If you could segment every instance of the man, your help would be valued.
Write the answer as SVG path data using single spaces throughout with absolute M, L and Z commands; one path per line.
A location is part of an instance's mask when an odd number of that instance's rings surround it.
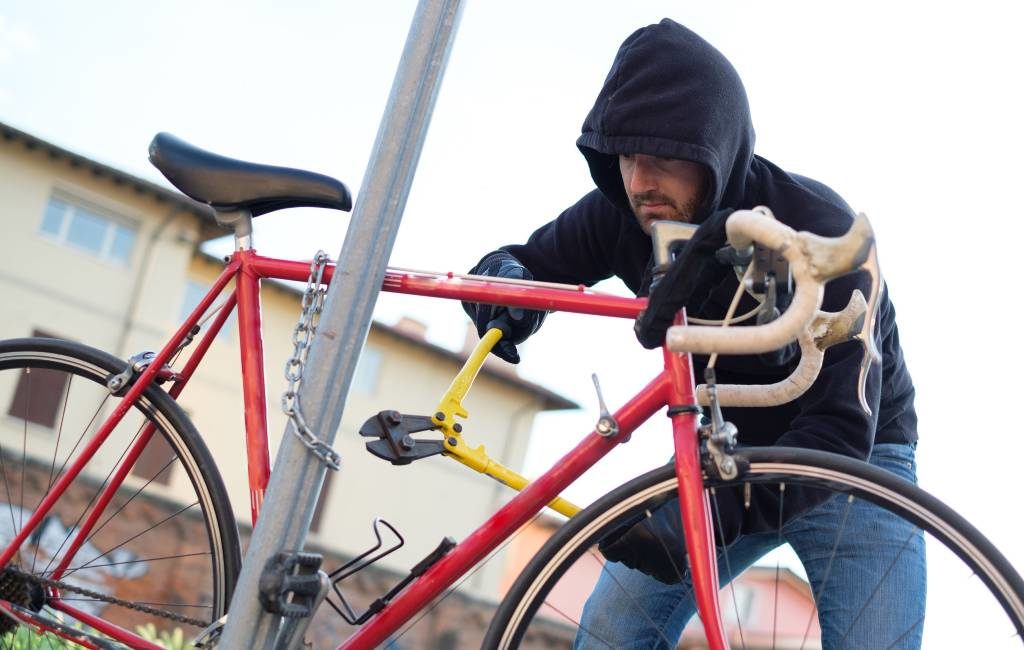
M 589 285 L 616 274 L 638 295 L 650 295 L 649 307 L 637 322 L 637 336 L 646 347 L 660 346 L 672 314 L 684 305 L 691 315 L 722 318 L 738 285 L 734 273 L 714 260 L 714 250 L 724 242 L 724 218 L 732 210 L 765 205 L 787 226 L 827 236 L 844 234 L 852 220 L 851 210 L 839 195 L 820 182 L 785 171 L 753 153 L 754 135 L 745 92 L 735 69 L 716 49 L 686 28 L 668 19 L 636 31 L 622 45 L 577 141 L 597 187 L 522 244 L 507 246 L 482 258 L 474 273 Z M 732 572 L 737 573 L 784 540 L 800 555 L 816 595 L 824 647 L 919 647 L 925 583 L 923 540 L 917 532 L 892 529 L 858 510 L 843 512 L 845 531 L 837 548 L 838 507 L 796 487 L 786 492 L 785 522 L 779 535 L 777 494 L 754 490 L 748 507 L 719 494 L 715 510 L 721 517 L 720 546 L 729 550 Z M 816 384 L 794 403 L 772 408 L 725 409 L 725 418 L 738 426 L 740 444 L 792 446 L 819 449 L 864 459 L 914 481 L 914 450 L 917 438 L 913 386 L 902 355 L 891 301 L 882 295 L 877 335 L 885 361 L 870 373 L 866 392 L 873 415 L 866 415 L 859 405 L 856 387 L 861 351 L 852 341 L 829 349 Z M 676 504 L 668 504 L 621 536 L 601 544 L 609 563 L 585 609 L 577 645 L 649 648 L 677 639 L 696 608 L 672 566 L 686 566 Z M 770 384 L 788 375 L 797 360 L 782 350 L 772 355 L 721 357 L 715 368 L 720 383 Z M 659 218 L 702 225 L 664 280 L 651 289 L 651 222 Z M 545 316 L 540 312 L 465 304 L 481 333 L 493 319 L 504 320 L 510 334 L 495 348 L 496 355 L 517 364 L 517 345 L 538 329 Z M 867 279 L 854 273 L 831 282 L 826 288 L 823 310 L 840 311 L 856 287 L 868 294 Z M 858 527 L 903 543 L 896 557 L 859 544 Z M 874 576 L 895 571 L 897 589 L 878 588 Z M 695 372 L 701 376 L 708 359 L 694 357 Z M 666 545 L 679 551 L 669 559 L 656 550 Z

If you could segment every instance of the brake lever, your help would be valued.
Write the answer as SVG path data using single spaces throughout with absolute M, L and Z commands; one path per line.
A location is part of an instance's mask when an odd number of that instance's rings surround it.
M 867 415 L 871 415 L 872 411 L 867 402 L 866 395 L 866 387 L 868 374 L 872 363 L 881 364 L 882 356 L 877 346 L 874 333 L 881 300 L 881 294 L 885 286 L 884 280 L 879 267 L 876 244 L 872 235 L 870 250 L 866 258 L 858 268 L 868 273 L 871 280 L 871 288 L 866 315 L 860 330 L 852 339 L 859 341 L 863 349 L 863 356 L 860 367 L 858 382 L 858 397 L 862 408 Z

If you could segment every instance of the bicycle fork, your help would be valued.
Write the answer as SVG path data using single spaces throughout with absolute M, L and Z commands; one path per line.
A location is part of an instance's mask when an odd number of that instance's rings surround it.
M 687 551 L 687 561 L 698 613 L 702 622 L 710 650 L 728 650 L 728 645 L 718 598 L 718 570 L 709 500 L 704 490 L 700 458 L 700 445 L 698 435 L 698 417 L 701 411 L 693 391 L 694 380 L 689 354 L 674 353 L 664 346 L 663 350 L 665 370 L 670 376 L 668 413 L 672 423 L 680 513 Z M 680 315 L 676 324 L 681 324 L 686 318 Z

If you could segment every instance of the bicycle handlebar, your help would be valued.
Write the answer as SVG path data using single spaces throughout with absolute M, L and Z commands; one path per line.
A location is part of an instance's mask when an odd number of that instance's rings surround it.
M 879 363 L 881 359 L 872 335 L 876 319 L 882 282 L 878 267 L 873 231 L 866 217 L 859 213 L 847 234 L 833 238 L 797 231 L 775 220 L 769 208 L 759 207 L 735 212 L 726 221 L 726 234 L 730 245 L 742 253 L 751 251 L 755 241 L 775 250 L 789 262 L 796 287 L 791 304 L 777 319 L 767 324 L 737 328 L 693 325 L 669 327 L 665 342 L 669 349 L 678 352 L 748 355 L 773 351 L 799 339 L 801 347 L 801 363 L 789 378 L 772 385 L 717 387 L 721 405 L 768 406 L 788 402 L 802 394 L 813 382 L 821 366 L 821 356 L 828 345 L 848 340 L 858 340 L 865 349 L 859 379 L 859 397 L 862 408 L 870 415 L 865 393 L 867 373 L 872 362 Z M 851 319 L 846 309 L 833 316 L 843 316 L 846 324 L 843 336 L 820 339 L 814 333 L 830 316 L 819 311 L 826 281 L 860 269 L 867 271 L 871 278 L 871 294 L 866 302 L 860 294 L 863 307 L 860 317 Z M 831 341 L 821 348 L 821 341 Z
M 822 366 L 824 351 L 833 345 L 854 339 L 861 326 L 867 311 L 867 303 L 860 291 L 855 289 L 848 304 L 841 312 L 828 312 L 818 311 L 812 323 L 798 338 L 801 350 L 801 359 L 796 369 L 786 378 L 773 384 L 764 385 L 716 384 L 716 390 L 719 403 L 723 406 L 754 407 L 765 407 L 776 406 L 790 402 L 807 390 L 814 382 Z M 696 390 L 698 403 L 704 407 L 710 404 L 707 384 L 700 384 Z
M 866 217 L 858 216 L 850 230 L 839 238 L 825 238 L 805 232 L 798 232 L 774 219 L 767 208 L 759 207 L 754 209 L 734 212 L 726 222 L 726 231 L 730 246 L 741 252 L 749 250 L 756 241 L 779 252 L 789 262 L 796 286 L 791 304 L 780 317 L 768 324 L 733 329 L 711 326 L 675 326 L 668 329 L 666 343 L 673 351 L 703 354 L 725 354 L 748 355 L 776 350 L 797 339 L 811 323 L 823 297 L 823 285 L 828 280 L 857 269 L 867 258 L 868 251 L 873 243 L 873 237 Z

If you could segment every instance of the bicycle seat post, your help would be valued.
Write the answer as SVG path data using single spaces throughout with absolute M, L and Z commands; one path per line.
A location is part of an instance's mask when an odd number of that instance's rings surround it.
M 252 250 L 252 215 L 250 211 L 245 209 L 238 210 L 224 211 L 217 209 L 215 212 L 215 218 L 220 225 L 230 228 L 234 231 L 235 251 Z

